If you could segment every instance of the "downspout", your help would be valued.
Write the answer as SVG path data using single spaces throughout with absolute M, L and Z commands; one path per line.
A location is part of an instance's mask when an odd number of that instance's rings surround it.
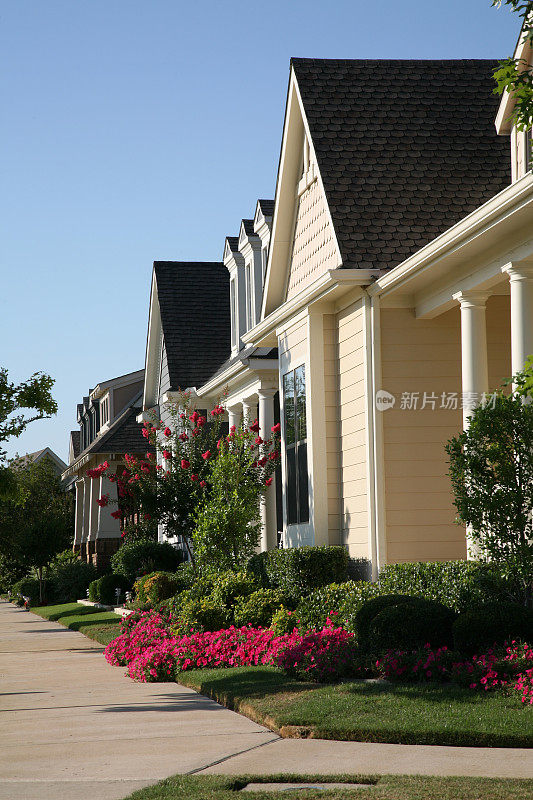
M 385 537 L 383 467 L 383 422 L 381 413 L 376 413 L 376 394 L 381 387 L 380 303 L 378 295 L 370 296 L 365 289 L 363 300 L 365 342 L 366 426 L 367 473 L 370 552 L 373 582 L 377 580 L 380 567 L 385 563 Z

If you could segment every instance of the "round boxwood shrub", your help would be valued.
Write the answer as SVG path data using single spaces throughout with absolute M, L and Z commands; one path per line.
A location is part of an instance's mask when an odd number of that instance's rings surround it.
M 413 598 L 413 602 L 403 602 L 383 608 L 372 620 L 369 626 L 369 650 L 374 653 L 383 653 L 389 650 L 412 650 L 421 648 L 428 644 L 433 648 L 438 648 L 444 646 L 451 647 L 453 640 L 452 628 L 456 615 L 453 610 L 436 601 Z
M 292 632 L 296 627 L 300 628 L 297 618 L 297 612 L 289 610 L 285 606 L 281 606 L 273 615 L 270 627 L 278 637 Z
M 234 622 L 236 627 L 250 626 L 255 627 L 269 627 L 272 621 L 273 616 L 282 606 L 285 598 L 279 590 L 262 588 L 254 592 L 247 597 L 238 599 L 235 605 L 234 612 Z
M 259 588 L 258 582 L 255 576 L 248 572 L 242 571 L 238 572 L 226 571 L 214 576 L 214 582 L 210 593 L 216 601 L 226 608 L 231 608 L 239 598 L 244 598 L 249 596 Z
M 113 556 L 111 560 L 111 565 L 114 573 L 123 575 L 132 580 L 141 575 L 157 571 L 175 572 L 184 559 L 183 552 L 167 542 L 158 542 L 151 540 L 140 540 L 129 542 L 125 542 Z
M 131 583 L 125 576 L 118 574 L 107 574 L 92 582 L 89 586 L 89 599 L 93 601 L 106 605 L 114 605 L 116 601 L 116 589 L 119 588 L 122 593 L 131 588 Z
M 500 645 L 513 640 L 523 640 L 529 643 L 533 642 L 533 611 L 517 604 L 506 602 L 500 602 L 481 606 L 462 613 L 456 619 L 453 626 L 453 637 L 455 649 L 461 652 L 471 654 L 480 653 L 496 644 Z
M 50 580 L 52 592 L 55 601 L 60 602 L 71 602 L 80 599 L 84 599 L 86 595 L 86 591 L 89 585 L 96 578 L 96 570 L 94 566 L 80 560 L 70 561 L 64 560 L 53 565 L 51 571 Z
M 359 647 L 363 650 L 368 650 L 370 647 L 370 629 L 372 622 L 377 615 L 386 608 L 402 604 L 414 602 L 415 598 L 407 595 L 395 594 L 388 594 L 375 597 L 368 600 L 361 605 L 356 612 L 355 617 L 355 627 L 358 639 Z

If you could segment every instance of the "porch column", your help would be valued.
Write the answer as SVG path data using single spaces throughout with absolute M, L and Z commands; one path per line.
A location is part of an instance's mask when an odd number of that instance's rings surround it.
M 229 427 L 235 426 L 237 428 L 239 427 L 241 419 L 241 409 L 237 406 L 233 406 L 235 407 L 228 408 L 228 417 Z
M 82 542 L 83 532 L 83 519 L 84 497 L 84 480 L 80 479 L 75 482 L 76 490 L 75 515 L 75 525 L 74 548 L 78 550 Z
M 511 351 L 512 371 L 513 375 L 522 370 L 528 356 L 533 354 L 533 263 L 527 264 L 511 264 L 504 267 L 502 271 L 508 274 L 510 281 L 511 337 Z
M 244 398 L 242 402 L 242 408 L 243 424 L 246 425 L 252 424 L 257 417 L 257 396 L 255 394 L 247 398 Z
M 276 548 L 277 542 L 276 488 L 273 475 L 272 484 L 267 488 L 260 507 L 262 528 L 260 546 L 262 552 Z M 259 415 L 260 435 L 265 441 L 271 437 L 271 429 L 274 425 L 274 398 L 277 388 L 258 389 L 259 403 Z
M 98 507 L 98 525 L 97 538 L 120 538 L 121 534 L 120 527 L 120 521 L 110 515 L 118 509 L 114 503 L 103 507 Z M 99 498 L 108 493 L 111 500 L 117 500 L 117 491 L 116 484 L 111 482 L 107 476 L 102 475 L 99 481 L 94 482 L 100 485 Z
M 96 479 L 88 479 L 90 485 L 85 487 L 89 492 L 90 497 L 89 520 L 89 524 L 87 540 L 92 542 L 96 540 L 98 532 L 98 517 L 99 507 L 97 502 L 100 497 L 100 480 Z
M 89 540 L 90 524 L 90 503 L 91 481 L 89 477 L 85 476 L 82 478 L 83 486 L 83 507 L 82 530 L 81 542 L 84 543 Z
M 482 394 L 488 392 L 488 367 L 486 325 L 486 302 L 489 294 L 473 291 L 455 293 L 452 297 L 460 303 L 461 313 L 462 386 L 463 398 L 463 423 L 465 430 L 469 424 L 469 420 L 474 408 L 481 400 Z

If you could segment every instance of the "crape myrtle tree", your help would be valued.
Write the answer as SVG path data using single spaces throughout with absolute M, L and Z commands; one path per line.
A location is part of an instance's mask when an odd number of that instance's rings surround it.
M 447 442 L 446 449 L 450 459 L 450 475 L 459 522 L 470 527 L 469 536 L 476 547 L 480 558 L 497 564 L 503 574 L 518 581 L 522 588 L 522 598 L 526 605 L 531 605 L 533 581 L 533 398 L 525 387 L 513 393 L 498 392 L 491 401 L 476 407 L 469 420 L 469 428 Z M 524 387 L 533 377 L 530 369 L 516 376 L 515 384 Z
M 182 392 L 177 403 L 169 406 L 170 423 L 166 425 L 156 418 L 144 423 L 143 435 L 152 446 L 154 452 L 147 452 L 145 459 L 126 454 L 124 466 L 112 475 L 107 463 L 87 472 L 88 476 L 97 479 L 104 473 L 117 485 L 118 507 L 112 515 L 123 520 L 136 513 L 142 521 L 155 521 L 163 526 L 168 537 L 181 537 L 195 569 L 228 568 L 244 563 L 257 547 L 260 535 L 260 500 L 271 483 L 279 458 L 279 424 L 267 432 L 261 432 L 257 420 L 247 421 L 238 429 L 233 425 L 225 436 L 221 429 L 225 409 L 218 403 L 211 412 L 209 421 L 193 407 L 189 393 Z M 99 499 L 100 505 L 107 505 L 111 500 L 105 495 Z

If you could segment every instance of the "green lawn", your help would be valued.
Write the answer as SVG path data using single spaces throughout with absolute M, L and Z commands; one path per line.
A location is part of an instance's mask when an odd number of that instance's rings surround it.
M 36 607 L 31 609 L 33 613 L 51 621 L 55 621 L 72 630 L 80 631 L 90 638 L 102 644 L 106 645 L 120 633 L 119 626 L 121 617 L 113 612 L 102 612 L 98 608 L 75 603 Z
M 455 686 L 437 684 L 401 685 L 378 682 L 355 681 L 331 685 L 318 685 L 291 680 L 275 669 L 266 667 L 243 667 L 228 669 L 196 670 L 179 674 L 180 682 L 288 736 L 312 737 L 325 739 L 414 744 L 510 747 L 533 747 L 533 707 L 522 705 L 518 696 L 478 693 Z
M 332 776 L 273 776 L 176 776 L 134 793 L 124 800 L 234 800 L 238 797 L 262 800 L 280 800 L 286 793 L 266 791 L 235 794 L 249 782 L 285 782 L 289 780 L 296 782 L 360 782 L 368 784 L 360 789 L 298 790 L 295 795 L 291 792 L 288 796 L 306 800 L 322 798 L 326 800 L 354 800 L 358 798 L 368 798 L 372 800 L 482 800 L 531 800 L 533 792 L 533 781 L 478 778 L 463 778 L 412 776 L 356 776 L 352 775 Z

